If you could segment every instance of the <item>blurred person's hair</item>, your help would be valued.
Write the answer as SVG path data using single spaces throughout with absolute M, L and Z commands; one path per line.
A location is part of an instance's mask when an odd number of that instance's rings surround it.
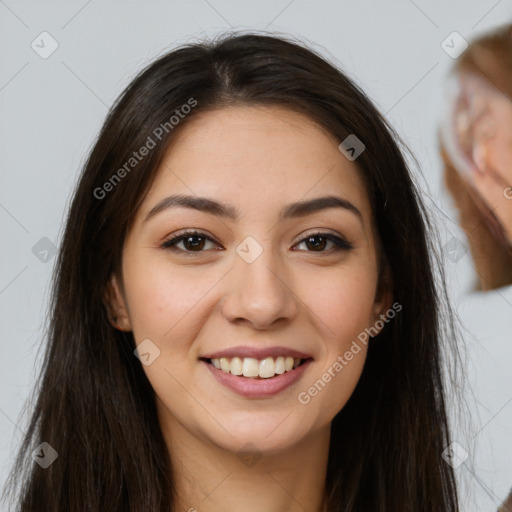
M 475 289 L 488 290 L 512 284 L 512 252 L 495 235 L 486 220 L 482 208 L 477 205 L 478 197 L 474 194 L 469 193 L 468 185 L 457 169 L 441 139 L 440 138 L 441 154 L 444 165 L 444 180 L 459 212 L 459 222 L 467 237 L 471 254 L 478 279 Z M 454 67 L 455 73 L 466 72 L 483 77 L 499 91 L 506 95 L 512 100 L 512 24 L 508 24 L 471 42 L 468 48 L 458 59 Z
M 500 507 L 498 511 L 499 512 L 512 512 L 512 490 L 511 488 L 509 495 Z

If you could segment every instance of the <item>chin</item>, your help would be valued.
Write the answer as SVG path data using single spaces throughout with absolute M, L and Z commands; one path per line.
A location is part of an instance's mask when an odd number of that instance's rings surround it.
M 287 411 L 271 412 L 234 413 L 228 416 L 223 414 L 222 424 L 226 430 L 219 427 L 214 431 L 209 430 L 205 435 L 210 438 L 212 443 L 225 450 L 238 453 L 240 450 L 249 449 L 248 445 L 253 446 L 255 450 L 269 454 L 278 453 L 290 449 L 304 441 L 314 429 L 311 418 L 306 418 L 295 411 Z

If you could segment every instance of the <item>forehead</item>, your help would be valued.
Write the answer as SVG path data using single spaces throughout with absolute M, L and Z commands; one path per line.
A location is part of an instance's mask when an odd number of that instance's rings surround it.
M 328 131 L 305 115 L 280 107 L 230 107 L 199 113 L 180 127 L 171 140 L 143 206 L 142 213 L 147 212 L 155 201 L 172 193 L 184 193 L 219 198 L 245 211 L 260 211 L 279 207 L 284 203 L 331 194 L 339 194 L 357 205 L 363 214 L 370 215 L 370 207 L 364 183 L 354 162 L 349 161 L 338 149 L 339 141 Z

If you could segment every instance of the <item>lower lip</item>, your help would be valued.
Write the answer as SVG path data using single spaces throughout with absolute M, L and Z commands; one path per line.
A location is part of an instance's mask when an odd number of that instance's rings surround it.
M 251 398 L 266 398 L 271 397 L 283 391 L 294 383 L 299 379 L 313 360 L 309 359 L 293 370 L 284 373 L 268 379 L 258 378 L 249 378 L 241 376 L 236 376 L 216 368 L 211 364 L 205 361 L 202 361 L 207 367 L 214 377 L 222 384 L 239 395 Z

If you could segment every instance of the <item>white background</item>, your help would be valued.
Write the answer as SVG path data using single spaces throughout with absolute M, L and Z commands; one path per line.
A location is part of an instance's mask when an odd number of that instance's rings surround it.
M 299 36 L 356 80 L 401 134 L 418 159 L 425 178 L 421 182 L 428 206 L 438 205 L 448 218 L 439 226 L 443 243 L 455 237 L 465 242 L 450 201 L 443 191 L 436 130 L 441 113 L 443 80 L 454 61 L 443 49 L 440 43 L 455 30 L 469 41 L 486 31 L 512 19 L 512 0 L 432 1 L 422 0 L 338 1 L 272 0 L 256 2 L 227 0 L 155 1 L 40 1 L 0 0 L 0 177 L 0 223 L 2 238 L 0 269 L 1 354 L 0 369 L 0 486 L 5 480 L 27 420 L 20 417 L 22 407 L 34 383 L 43 341 L 50 278 L 55 258 L 43 264 L 32 252 L 32 247 L 45 236 L 58 246 L 64 214 L 79 170 L 111 104 L 139 69 L 158 55 L 175 46 L 229 29 L 264 30 Z M 456 469 L 459 478 L 466 481 L 472 493 L 467 495 L 463 510 L 470 512 L 494 511 L 512 485 L 512 398 L 511 365 L 512 294 L 510 288 L 482 296 L 464 297 L 475 279 L 468 254 L 456 262 L 445 259 L 450 291 L 467 331 L 468 371 L 477 400 L 467 395 L 478 425 L 473 439 L 477 452 L 461 439 L 460 444 L 468 449 L 473 468 L 465 464 Z M 42 59 L 30 46 L 42 31 L 48 31 L 60 46 L 48 59 Z

